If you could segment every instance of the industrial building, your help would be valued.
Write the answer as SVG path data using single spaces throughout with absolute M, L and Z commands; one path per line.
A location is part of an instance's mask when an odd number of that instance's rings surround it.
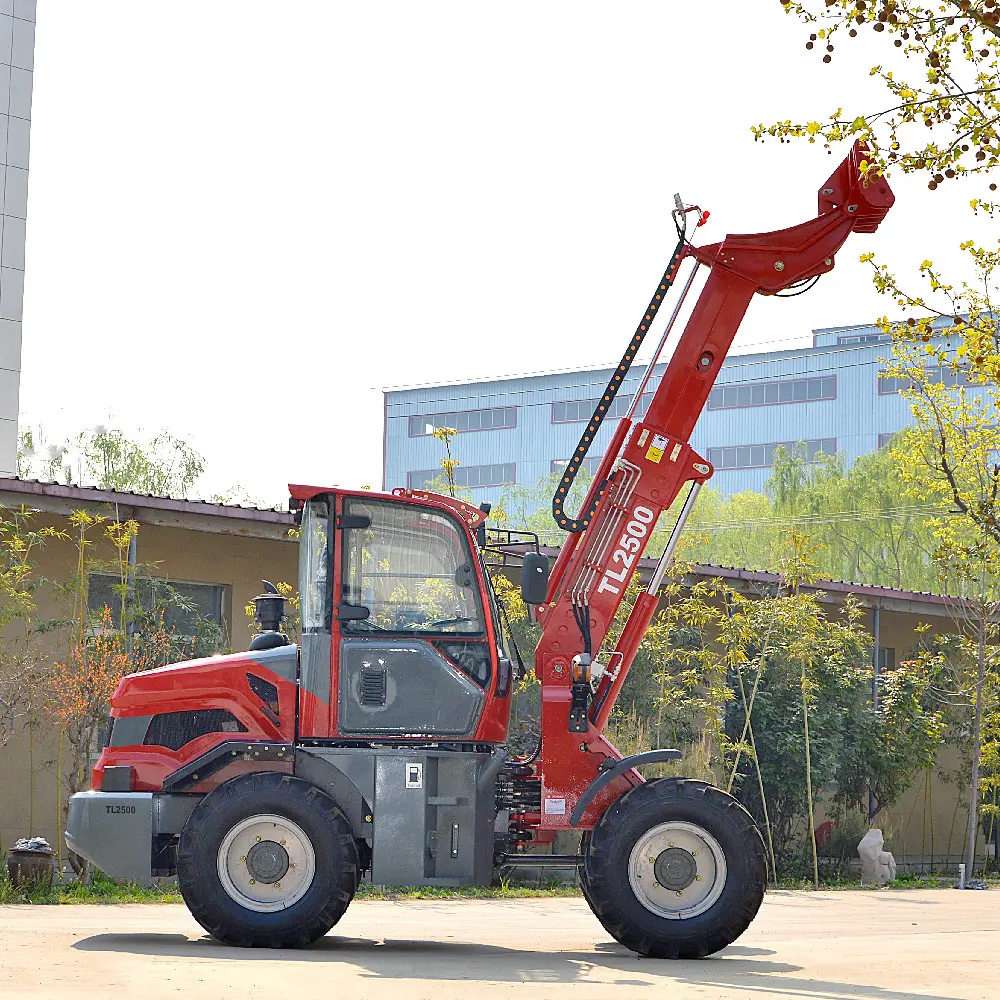
M 778 445 L 799 449 L 812 461 L 820 455 L 842 454 L 848 464 L 880 447 L 912 419 L 900 380 L 879 377 L 891 352 L 889 338 L 873 325 L 815 329 L 812 345 L 765 353 L 733 355 L 726 360 L 692 437 L 692 446 L 716 467 L 711 485 L 725 494 L 764 488 Z M 516 484 L 530 488 L 563 466 L 576 447 L 581 434 L 614 370 L 610 367 L 450 384 L 385 390 L 383 487 L 421 487 L 441 474 L 442 443 L 431 435 L 435 427 L 449 426 L 459 432 L 451 444 L 458 484 L 471 488 L 476 501 L 496 502 L 506 485 Z M 644 365 L 635 365 L 608 414 L 613 418 L 626 415 L 644 373 Z M 617 421 L 606 419 L 585 462 L 591 471 L 597 468 Z M 641 416 L 667 365 L 657 364 L 637 406 Z

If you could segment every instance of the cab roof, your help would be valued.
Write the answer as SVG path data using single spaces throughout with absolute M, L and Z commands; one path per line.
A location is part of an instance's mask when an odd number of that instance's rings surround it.
M 446 510 L 457 515 L 473 529 L 485 522 L 487 514 L 478 508 L 459 499 L 423 490 L 415 490 L 400 487 L 388 492 L 369 490 L 354 490 L 333 486 L 323 487 L 289 484 L 288 488 L 293 501 L 289 506 L 293 509 L 298 509 L 304 502 L 325 494 L 334 493 L 342 496 L 363 499 L 382 499 L 408 502 L 420 506 Z

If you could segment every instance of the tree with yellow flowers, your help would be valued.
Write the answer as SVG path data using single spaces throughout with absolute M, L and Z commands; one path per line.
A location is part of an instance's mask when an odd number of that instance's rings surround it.
M 934 520 L 935 561 L 950 590 L 965 597 L 967 613 L 961 624 L 976 663 L 966 686 L 971 705 L 972 752 L 966 861 L 971 871 L 978 822 L 983 719 L 1000 709 L 986 702 L 997 673 L 997 619 L 1000 614 L 1000 457 L 997 450 L 1000 395 L 1000 335 L 995 304 L 1000 247 L 968 239 L 961 244 L 963 273 L 947 276 L 927 258 L 914 276 L 899 277 L 870 253 L 860 258 L 871 266 L 876 289 L 891 299 L 899 320 L 881 319 L 881 326 L 892 338 L 892 356 L 882 377 L 894 379 L 911 406 L 915 425 L 894 442 L 893 456 L 910 497 L 939 505 L 942 514 Z M 942 0 L 936 3 L 883 0 L 779 0 L 786 13 L 801 20 L 809 33 L 804 45 L 830 64 L 838 46 L 864 34 L 879 47 L 879 62 L 869 70 L 886 88 L 881 108 L 838 109 L 826 119 L 757 125 L 755 138 L 801 139 L 826 145 L 861 139 L 870 150 L 861 168 L 866 175 L 914 174 L 925 177 L 931 193 L 946 184 L 964 184 L 970 192 L 970 213 L 994 217 L 1000 205 L 993 197 L 998 185 L 991 179 L 1000 164 L 1000 0 Z

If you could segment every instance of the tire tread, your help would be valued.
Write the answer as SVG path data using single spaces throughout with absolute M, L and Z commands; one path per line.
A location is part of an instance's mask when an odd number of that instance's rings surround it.
M 304 947 L 323 936 L 340 920 L 355 895 L 359 879 L 358 847 L 348 824 L 337 804 L 319 788 L 293 776 L 272 772 L 258 772 L 235 778 L 217 787 L 197 805 L 183 831 L 179 845 L 177 870 L 179 890 L 193 916 L 210 935 L 226 944 L 241 947 Z M 232 908 L 215 872 L 216 852 L 212 849 L 220 814 L 245 815 L 263 801 L 268 802 L 259 808 L 280 811 L 281 803 L 307 808 L 330 832 L 330 845 L 340 859 L 336 872 L 320 872 L 319 856 L 314 880 L 329 876 L 333 882 L 327 895 L 308 908 L 293 914 L 310 894 L 280 915 L 294 914 L 284 922 L 256 919 L 265 916 L 246 909 L 237 921 L 226 911 Z
M 766 887 L 766 867 L 763 841 L 752 818 L 743 806 L 721 789 L 701 780 L 682 778 L 658 778 L 633 787 L 608 807 L 591 834 L 585 836 L 581 851 L 587 858 L 579 873 L 584 896 L 603 927 L 620 943 L 643 956 L 679 959 L 701 958 L 728 946 L 745 931 L 759 910 Z M 723 822 L 745 850 L 745 862 L 740 873 L 735 868 L 740 859 L 727 857 L 727 868 L 744 882 L 740 896 L 710 921 L 701 919 L 715 912 L 719 903 L 695 919 L 710 926 L 699 934 L 685 933 L 687 921 L 670 921 L 646 910 L 642 927 L 625 910 L 619 897 L 622 877 L 620 835 L 624 822 L 644 810 L 655 816 L 679 804 L 693 805 L 709 819 Z

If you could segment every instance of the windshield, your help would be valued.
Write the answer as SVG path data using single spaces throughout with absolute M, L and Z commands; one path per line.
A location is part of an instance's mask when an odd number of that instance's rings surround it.
M 302 632 L 328 631 L 330 605 L 328 584 L 330 563 L 328 546 L 329 504 L 327 500 L 315 500 L 305 503 L 301 525 L 300 550 L 300 571 L 299 588 Z
M 371 522 L 364 528 L 350 528 L 343 531 L 342 602 L 369 609 L 367 619 L 342 621 L 344 632 L 367 633 L 379 631 L 481 635 L 485 632 L 482 608 L 472 556 L 464 530 L 453 516 L 405 503 L 351 499 L 345 503 L 345 512 L 366 517 Z

